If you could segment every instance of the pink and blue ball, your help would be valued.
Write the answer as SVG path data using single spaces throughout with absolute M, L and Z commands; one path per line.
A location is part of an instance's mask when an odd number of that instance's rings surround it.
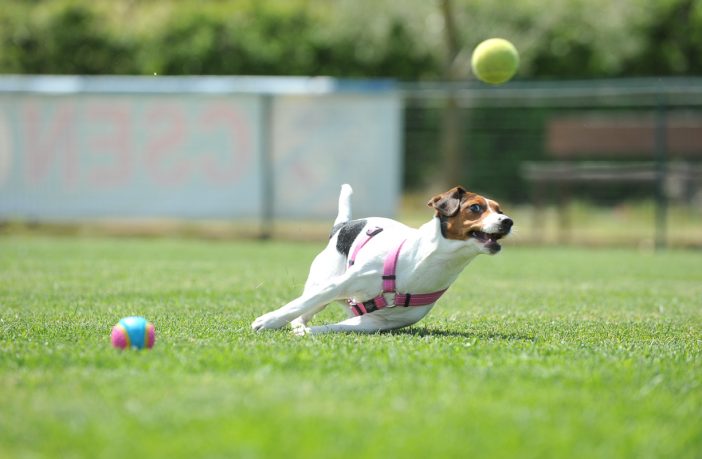
M 112 344 L 115 348 L 124 349 L 130 348 L 141 349 L 145 348 L 150 349 L 154 346 L 155 340 L 155 329 L 153 324 L 142 317 L 128 317 L 122 319 L 112 328 L 111 339 Z

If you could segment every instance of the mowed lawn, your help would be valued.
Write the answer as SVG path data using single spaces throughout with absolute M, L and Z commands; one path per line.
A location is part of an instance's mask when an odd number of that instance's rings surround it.
M 511 247 L 508 241 L 500 256 L 476 258 L 427 318 L 408 330 L 372 335 L 329 335 L 299 338 L 286 330 L 255 334 L 248 325 L 259 314 L 280 306 L 301 292 L 310 260 L 324 244 L 231 242 L 166 239 L 94 239 L 6 236 L 0 239 L 0 458 L 128 458 L 411 457 L 628 458 L 702 458 L 702 252 L 647 253 L 638 251 Z M 119 352 L 109 345 L 111 325 L 127 315 L 144 315 L 156 325 L 157 343 L 151 352 Z M 339 307 L 331 306 L 318 320 L 331 321 L 344 317 Z

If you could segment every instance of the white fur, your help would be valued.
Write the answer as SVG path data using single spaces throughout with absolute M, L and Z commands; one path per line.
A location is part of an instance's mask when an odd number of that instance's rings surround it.
M 333 332 L 375 332 L 400 328 L 414 324 L 420 320 L 431 310 L 435 303 L 424 306 L 398 307 L 389 307 L 359 316 L 353 316 L 351 309 L 346 302 L 348 298 L 361 302 L 374 298 L 382 291 L 382 278 L 383 266 L 387 253 L 396 247 L 402 240 L 407 239 L 398 258 L 396 288 L 398 292 L 427 293 L 445 289 L 451 285 L 466 266 L 480 253 L 490 253 L 483 244 L 474 239 L 460 240 L 450 240 L 442 236 L 439 218 L 435 217 L 416 230 L 394 220 L 383 218 L 368 218 L 366 226 L 360 234 L 364 234 L 367 228 L 379 226 L 384 230 L 375 236 L 359 251 L 354 265 L 346 270 L 347 258 L 336 250 L 338 232 L 330 239 L 328 245 L 313 261 L 302 295 L 279 309 L 260 316 L 252 324 L 252 328 L 257 331 L 280 328 L 291 322 L 295 333 L 300 335 Z M 351 317 L 336 324 L 308 327 L 308 323 L 315 314 L 334 301 L 341 301 L 347 309 Z M 339 199 L 339 210 L 335 224 L 351 220 L 351 186 L 343 185 Z M 493 212 L 486 219 L 483 227 L 486 232 L 494 232 L 505 216 Z M 362 238 L 358 237 L 351 247 L 351 253 Z

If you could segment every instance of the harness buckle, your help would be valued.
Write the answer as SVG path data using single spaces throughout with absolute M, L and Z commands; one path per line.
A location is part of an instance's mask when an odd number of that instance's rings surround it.
M 372 237 L 378 234 L 383 231 L 383 228 L 378 226 L 374 226 L 376 227 L 369 228 L 366 232 L 366 234 L 368 237 Z
M 383 292 L 381 295 L 384 299 L 386 303 L 386 308 L 393 308 L 398 305 L 395 303 L 395 299 L 396 293 L 394 292 Z

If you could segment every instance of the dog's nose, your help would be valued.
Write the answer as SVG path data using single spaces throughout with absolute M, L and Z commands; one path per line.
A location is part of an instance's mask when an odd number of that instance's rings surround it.
M 513 225 L 514 221 L 510 218 L 506 218 L 501 222 L 501 226 L 504 231 L 509 231 Z

